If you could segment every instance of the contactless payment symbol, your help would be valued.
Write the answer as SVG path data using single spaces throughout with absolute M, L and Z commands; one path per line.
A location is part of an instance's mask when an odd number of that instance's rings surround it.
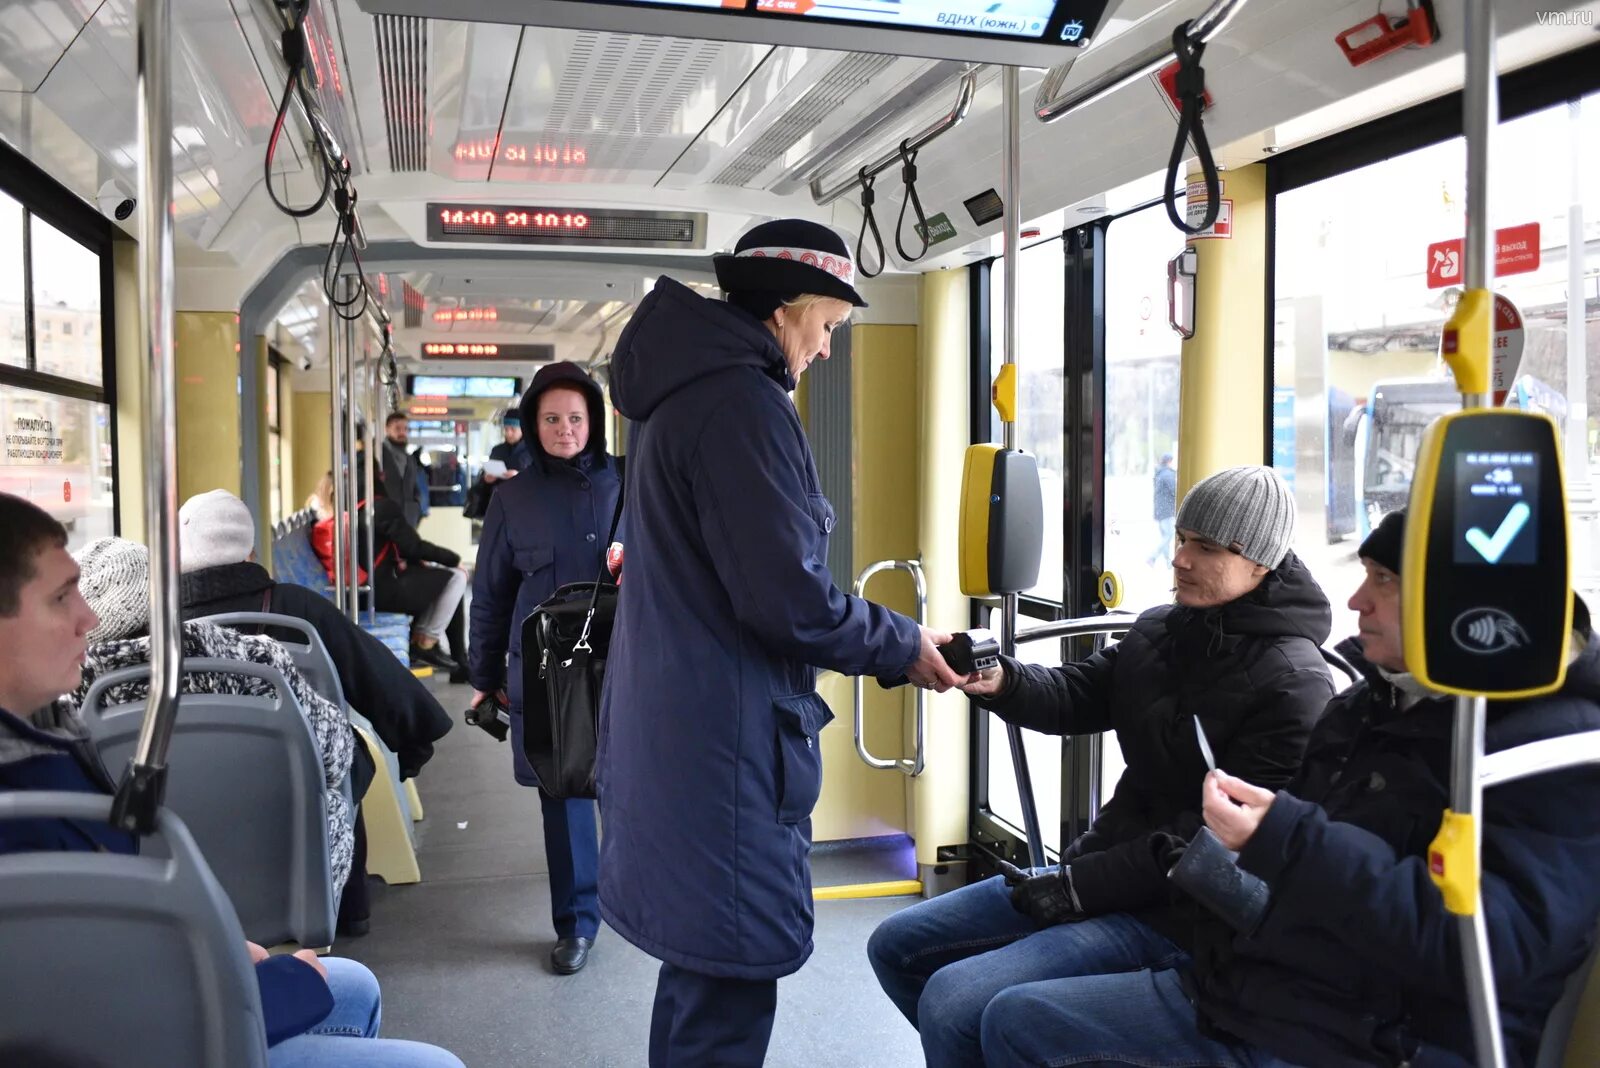
M 1491 607 L 1477 607 L 1461 613 L 1452 624 L 1452 636 L 1456 644 L 1466 652 L 1476 655 L 1491 655 L 1528 646 L 1531 641 L 1526 631 L 1516 619 L 1502 609 Z
M 1517 536 L 1524 528 L 1531 516 L 1531 508 L 1526 502 L 1517 502 L 1511 508 L 1492 535 L 1485 532 L 1482 528 L 1475 526 L 1467 530 L 1464 535 L 1466 542 L 1490 565 L 1498 563 Z

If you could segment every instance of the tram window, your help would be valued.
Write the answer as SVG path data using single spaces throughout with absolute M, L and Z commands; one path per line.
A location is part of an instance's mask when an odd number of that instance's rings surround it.
M 22 206 L 12 198 L 0 192 L 0 314 L 5 318 L 0 324 L 0 364 L 23 368 L 28 367 L 24 259 L 24 218 Z
M 1026 592 L 1059 604 L 1063 598 L 1064 579 L 1062 564 L 1065 559 L 1063 530 L 1065 454 L 1064 249 L 1059 237 L 1022 249 L 1019 255 L 1018 406 L 1018 447 L 1036 456 L 1041 478 L 1045 525 L 1038 583 Z M 997 344 L 1003 330 L 1004 260 L 995 260 L 991 277 L 991 330 Z
M 5 429 L 3 450 L 0 454 L 0 490 L 32 501 L 64 524 L 69 532 L 69 550 L 76 550 L 97 538 L 114 535 L 114 499 L 109 404 L 7 385 L 0 387 L 0 423 Z
M 1160 205 L 1114 220 L 1107 231 L 1105 292 L 1106 338 L 1104 461 L 1105 567 L 1118 575 L 1123 584 L 1123 608 L 1137 611 L 1170 601 L 1172 588 L 1170 523 L 1165 529 L 1155 517 L 1156 475 L 1162 456 L 1175 455 L 1178 429 L 1180 337 L 1169 327 L 1166 303 L 1166 263 L 1184 249 L 1184 236 L 1172 227 Z
M 100 265 L 98 255 L 35 215 L 30 221 L 33 311 L 38 342 L 36 369 L 41 372 L 96 385 L 102 384 L 103 355 L 100 338 Z M 48 336 L 52 343 L 43 344 Z
M 1022 736 L 1031 774 L 1043 841 L 1047 849 L 1059 856 L 1061 846 L 1061 787 L 1063 738 L 1023 729 Z M 1004 722 L 992 712 L 983 712 L 988 719 L 988 809 L 996 817 L 1020 832 L 1024 827 L 1023 815 Z M 1017 650 L 1018 658 L 1024 662 L 1050 666 L 1060 666 L 1060 643 L 1046 641 L 1020 645 Z M 998 634 L 1000 624 L 998 612 L 993 612 L 990 627 Z
M 1459 292 L 1459 284 L 1441 284 L 1437 270 L 1430 280 L 1430 246 L 1460 237 L 1465 206 L 1465 148 L 1459 137 L 1282 193 L 1276 199 L 1275 328 L 1273 418 L 1273 461 L 1295 489 L 1299 514 L 1294 547 L 1336 602 L 1361 579 L 1355 549 L 1381 516 L 1407 500 L 1422 430 L 1439 414 L 1459 408 L 1459 398 L 1437 354 L 1441 330 Z M 1523 359 L 1509 403 L 1548 413 L 1564 423 L 1574 391 L 1582 393 L 1592 414 L 1600 398 L 1600 160 L 1600 93 L 1575 104 L 1563 104 L 1504 123 L 1497 131 L 1491 168 L 1492 221 L 1498 229 L 1539 225 L 1539 267 L 1495 278 L 1494 288 L 1518 306 L 1523 322 Z M 1578 380 L 1569 381 L 1567 341 L 1568 234 L 1575 173 L 1585 235 L 1582 285 L 1586 319 Z M 1584 560 L 1600 560 L 1600 523 L 1578 523 L 1580 586 L 1586 581 Z M 1568 477 L 1577 481 L 1594 458 L 1595 421 L 1590 419 L 1580 455 L 1567 454 Z

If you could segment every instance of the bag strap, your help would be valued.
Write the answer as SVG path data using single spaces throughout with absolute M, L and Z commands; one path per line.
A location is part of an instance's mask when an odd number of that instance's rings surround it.
M 614 586 L 618 583 L 609 573 L 606 558 L 617 531 L 625 500 L 627 476 L 624 458 L 616 457 L 620 477 L 618 495 L 606 541 L 602 549 L 600 566 L 579 638 L 573 651 L 592 651 L 588 640 L 597 606 L 599 589 L 610 580 L 609 584 Z

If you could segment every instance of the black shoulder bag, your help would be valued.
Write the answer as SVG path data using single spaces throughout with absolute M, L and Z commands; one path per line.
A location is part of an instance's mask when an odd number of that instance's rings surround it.
M 529 614 L 522 624 L 523 676 L 523 751 L 546 793 L 556 798 L 594 798 L 598 713 L 618 594 L 617 581 L 610 575 L 605 558 L 616 535 L 625 495 L 626 475 L 618 460 L 622 480 L 597 579 L 592 583 L 573 583 L 562 586 Z

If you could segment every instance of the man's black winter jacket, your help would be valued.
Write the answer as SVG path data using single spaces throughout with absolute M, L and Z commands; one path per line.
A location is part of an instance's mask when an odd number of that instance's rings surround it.
M 1090 830 L 1067 848 L 1075 890 L 1086 913 L 1133 912 L 1185 947 L 1190 920 L 1173 912 L 1167 877 L 1167 854 L 1188 841 L 1200 826 L 1201 783 L 1208 770 L 1196 736 L 1195 719 L 1201 722 L 1220 768 L 1268 788 L 1286 785 L 1298 769 L 1308 736 L 1334 691 L 1320 648 L 1332 629 L 1330 604 L 1302 562 L 1292 553 L 1250 593 L 1221 607 L 1199 610 L 1171 604 L 1143 612 L 1122 641 L 1075 664 L 1050 669 L 1005 658 L 1006 687 L 984 703 L 1009 723 L 1052 734 L 1082 734 L 1115 730 L 1127 769 Z

